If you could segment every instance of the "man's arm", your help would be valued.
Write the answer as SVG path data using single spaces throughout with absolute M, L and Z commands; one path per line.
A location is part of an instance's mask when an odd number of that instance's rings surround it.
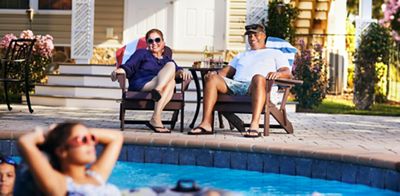
M 277 72 L 270 72 L 268 73 L 266 78 L 269 79 L 276 79 L 280 78 L 287 79 L 291 79 L 292 77 L 290 70 L 288 67 L 282 67 L 278 69 Z

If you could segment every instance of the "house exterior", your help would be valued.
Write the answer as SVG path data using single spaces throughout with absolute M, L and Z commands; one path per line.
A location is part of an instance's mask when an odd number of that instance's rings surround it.
M 91 57 L 85 62 L 93 64 L 113 64 L 115 60 L 115 53 L 116 49 L 136 38 L 141 37 L 151 28 L 157 28 L 163 31 L 167 45 L 174 49 L 174 59 L 182 66 L 191 66 L 192 62 L 204 58 L 203 54 L 205 49 L 210 50 L 222 58 L 227 54 L 233 53 L 244 50 L 246 44 L 243 36 L 245 23 L 253 23 L 245 19 L 264 17 L 268 6 L 268 0 L 151 0 L 61 0 L 2 0 L 0 4 L 0 36 L 9 33 L 19 34 L 23 30 L 31 28 L 35 34 L 51 34 L 54 38 L 54 43 L 57 48 L 56 55 L 61 54 L 67 56 L 66 62 L 70 54 L 71 47 L 74 48 L 72 35 L 77 21 L 72 21 L 73 15 L 77 14 L 77 19 L 87 18 L 87 13 L 73 7 L 78 3 L 92 2 L 87 9 L 93 11 L 93 26 L 88 31 L 88 36 L 93 38 L 93 51 Z M 345 1 L 320 0 L 286 0 L 301 11 L 295 24 L 299 40 L 303 39 L 310 43 L 318 42 L 328 49 L 332 48 L 337 51 L 345 51 L 344 37 L 334 40 L 324 36 L 333 32 L 337 34 L 345 34 L 343 15 L 343 4 L 345 7 Z M 57 76 L 49 75 L 49 82 L 54 82 L 53 89 L 60 85 L 69 86 L 80 85 L 80 83 L 63 83 L 69 80 L 66 76 Z M 70 74 L 81 74 L 81 72 L 73 69 L 83 69 L 78 66 L 70 66 L 63 70 Z M 34 16 L 31 25 L 25 11 L 30 7 L 34 10 Z M 106 83 L 109 79 L 105 78 L 104 82 L 98 81 L 91 83 L 94 85 Z M 39 93 L 43 87 L 38 86 L 34 93 Z M 116 84 L 107 84 L 109 88 L 116 87 Z M 58 90 L 60 96 L 67 91 Z M 254 18 L 254 10 L 260 10 Z M 118 97 L 107 97 L 107 99 L 118 99 Z M 59 94 L 49 91 L 47 94 Z M 70 80 L 79 81 L 78 77 Z M 102 73 L 107 77 L 108 71 Z M 81 91 L 92 92 L 86 89 Z M 345 64 L 345 59 L 340 63 Z M 341 74 L 341 78 L 347 78 Z M 343 85 L 346 81 L 340 81 Z M 342 56 L 346 56 L 343 52 Z
M 268 6 L 268 0 L 204 0 L 200 1 L 192 0 L 158 0 L 154 1 L 140 0 L 94 0 L 93 47 L 98 48 L 115 48 L 127 43 L 136 38 L 144 35 L 146 31 L 152 28 L 159 28 L 164 32 L 167 45 L 171 46 L 175 51 L 188 52 L 203 52 L 206 47 L 215 51 L 238 50 L 243 50 L 245 45 L 243 35 L 248 7 L 252 4 L 263 2 Z M 49 34 L 53 36 L 55 45 L 59 47 L 71 47 L 71 32 L 72 0 L 51 0 L 47 1 L 33 0 L 3 0 L 0 4 L 0 36 L 10 32 L 16 34 L 31 27 L 25 11 L 30 7 L 34 9 L 34 14 L 31 29 L 36 34 Z M 331 4 L 331 0 L 291 0 L 292 4 L 300 9 L 299 18 L 296 22 L 297 33 L 305 39 L 311 41 L 311 34 L 327 34 L 329 11 Z M 326 43 L 325 39 L 320 39 L 319 42 Z

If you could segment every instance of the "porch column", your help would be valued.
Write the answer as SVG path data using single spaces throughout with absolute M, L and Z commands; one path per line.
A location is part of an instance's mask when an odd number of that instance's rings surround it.
M 246 24 L 260 24 L 262 21 L 262 19 L 266 19 L 266 18 L 268 14 L 268 0 L 247 0 L 247 9 Z
M 373 19 L 372 18 L 372 0 L 362 0 L 360 1 L 359 2 L 359 15 L 356 19 L 356 47 L 357 49 L 359 44 L 361 33 L 372 23 L 377 21 Z
M 95 0 L 72 0 L 71 35 L 71 58 L 75 59 L 76 63 L 81 64 L 88 64 L 92 56 L 93 52 L 93 43 L 94 21 L 94 4 Z

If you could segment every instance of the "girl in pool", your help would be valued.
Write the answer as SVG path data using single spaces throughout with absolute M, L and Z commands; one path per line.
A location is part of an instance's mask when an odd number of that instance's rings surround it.
M 24 135 L 19 138 L 18 143 L 22 156 L 28 164 L 30 170 L 40 190 L 46 195 L 120 195 L 120 191 L 113 185 L 105 183 L 110 175 L 119 155 L 122 146 L 123 140 L 121 132 L 99 129 L 88 128 L 79 123 L 71 122 L 66 122 L 57 125 L 46 134 L 39 130 Z M 95 146 L 98 143 L 103 144 L 105 147 L 97 160 Z M 41 150 L 47 153 L 50 159 L 47 159 Z

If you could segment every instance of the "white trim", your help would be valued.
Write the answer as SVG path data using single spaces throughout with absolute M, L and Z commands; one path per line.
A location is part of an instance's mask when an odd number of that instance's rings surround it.
M 34 10 L 34 14 L 37 15 L 37 14 L 42 15 L 71 15 L 72 12 L 69 10 Z M 26 10 L 24 9 L 0 9 L 0 14 L 15 14 L 26 15 Z
M 0 14 L 22 14 L 20 15 L 24 14 L 25 16 L 26 12 L 26 9 L 0 9 Z
M 72 11 L 70 10 L 39 10 L 36 12 L 34 13 L 36 14 L 51 15 L 71 15 L 72 13 Z
M 129 5 L 129 1 L 132 1 L 130 0 L 124 0 L 124 6 L 123 4 L 124 9 L 124 13 L 123 26 L 123 33 L 122 42 L 123 44 L 127 44 L 129 41 L 127 39 L 127 34 L 125 30 L 127 29 L 128 23 L 128 16 L 129 8 L 128 10 Z
M 225 2 L 225 31 L 224 35 L 225 43 L 224 50 L 228 50 L 228 47 L 230 47 L 229 42 L 230 35 L 229 34 L 229 29 L 231 28 L 230 25 L 230 5 L 231 7 L 230 2 L 229 0 L 225 0 L 226 4 Z

